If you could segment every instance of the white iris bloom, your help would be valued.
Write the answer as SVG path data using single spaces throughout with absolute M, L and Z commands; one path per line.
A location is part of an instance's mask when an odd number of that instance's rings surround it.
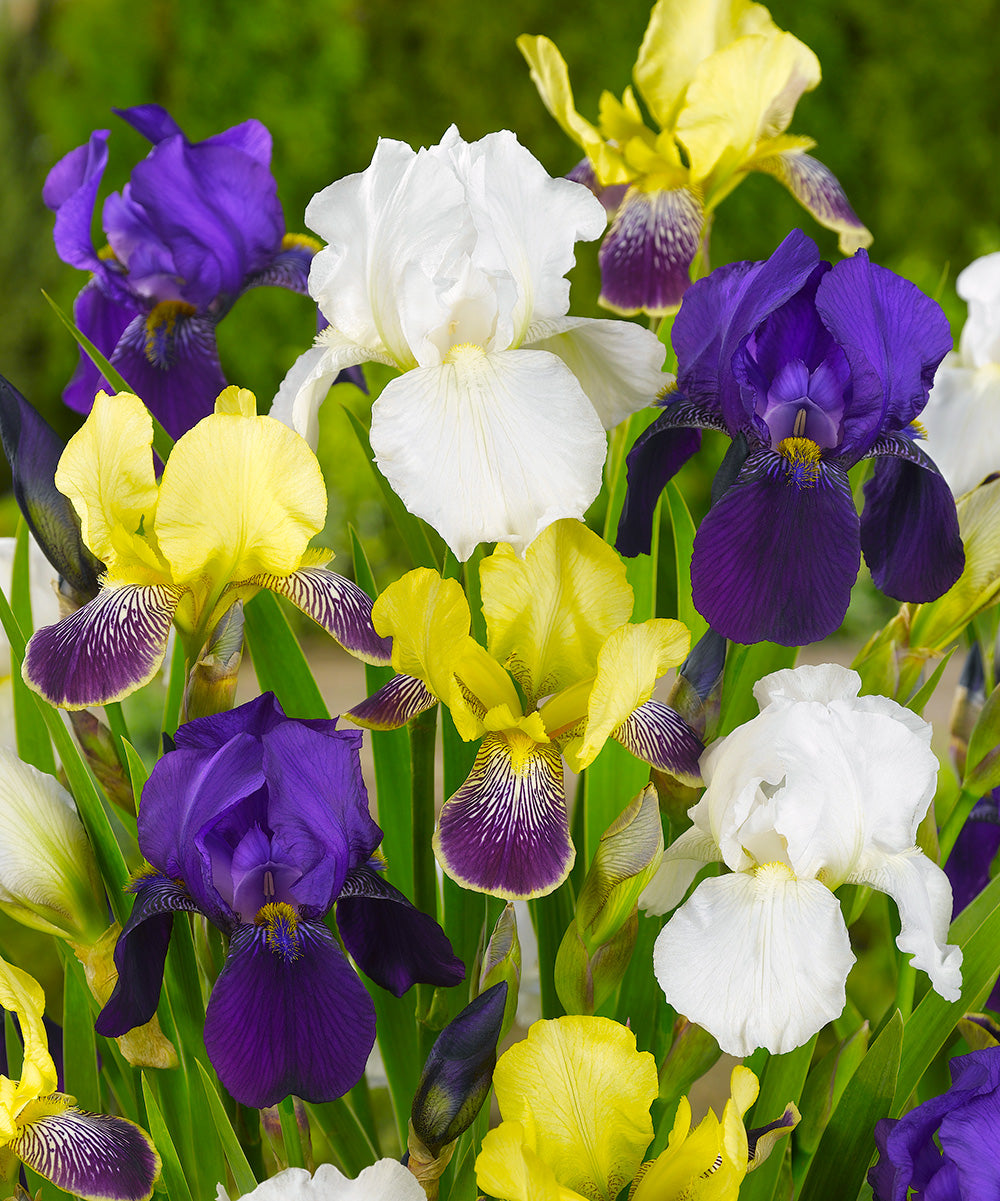
M 754 693 L 762 712 L 710 747 L 700 760 L 707 791 L 689 813 L 694 824 L 665 851 L 663 864 L 639 902 L 651 913 L 666 913 L 679 903 L 702 865 L 722 861 L 731 872 L 703 880 L 662 929 L 654 948 L 654 970 L 668 1002 L 679 1012 L 708 1030 L 726 1052 L 742 1057 L 761 1045 L 776 1054 L 794 1049 L 844 1010 L 846 977 L 854 961 L 843 916 L 833 890 L 847 881 L 885 891 L 898 905 L 901 927 L 896 943 L 946 1000 L 957 1000 L 961 985 L 961 950 L 945 943 L 953 904 L 948 878 L 915 844 L 916 830 L 934 795 L 938 764 L 929 747 L 931 728 L 916 715 L 883 696 L 859 696 L 860 676 L 836 665 L 778 671 L 756 683 Z
M 541 530 L 562 517 L 580 518 L 599 490 L 608 430 L 651 401 L 669 379 L 661 373 L 665 350 L 651 332 L 629 322 L 567 317 L 575 241 L 596 239 L 605 231 L 606 212 L 587 187 L 551 176 L 508 130 L 469 144 L 452 127 L 437 146 L 416 151 L 403 142 L 381 139 L 368 170 L 335 182 L 311 199 L 305 222 L 329 244 L 313 258 L 308 288 L 329 323 L 284 379 L 271 412 L 317 445 L 317 409 L 340 370 L 367 361 L 385 362 L 403 372 L 386 386 L 372 408 L 371 442 L 378 466 L 408 509 L 434 526 L 460 559 L 466 560 L 480 541 L 505 541 L 521 553 Z
M 425 1192 L 414 1176 L 396 1160 L 383 1159 L 363 1169 L 356 1179 L 349 1179 L 331 1164 L 321 1164 L 313 1175 L 301 1168 L 289 1168 L 258 1185 L 252 1192 L 243 1195 L 242 1201 L 426 1201 Z M 230 1201 L 222 1184 L 217 1188 L 217 1201 Z

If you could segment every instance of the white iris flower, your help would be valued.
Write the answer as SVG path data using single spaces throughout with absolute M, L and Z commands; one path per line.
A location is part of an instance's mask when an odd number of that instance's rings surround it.
M 665 350 L 651 332 L 629 322 L 568 317 L 569 285 L 564 275 L 574 263 L 574 242 L 599 238 L 607 225 L 603 206 L 584 186 L 552 177 L 508 130 L 469 144 L 452 127 L 437 146 L 416 151 L 403 142 L 381 139 L 368 170 L 334 183 L 312 198 L 305 222 L 329 243 L 312 262 L 308 287 L 329 325 L 289 370 L 271 412 L 317 445 L 317 410 L 340 369 L 367 361 L 387 363 L 403 373 L 387 385 L 372 407 L 371 442 L 379 468 L 410 511 L 432 524 L 462 561 L 483 541 L 507 541 L 520 554 L 541 530 L 562 517 L 580 518 L 599 490 L 606 451 L 605 431 L 650 402 L 669 379 L 660 373 Z
M 844 1010 L 846 978 L 854 959 L 835 889 L 845 882 L 869 886 L 889 894 L 899 907 L 901 930 L 895 942 L 947 1001 L 957 1000 L 961 985 L 961 950 L 945 943 L 953 904 L 948 878 L 915 844 L 916 830 L 934 795 L 938 764 L 929 747 L 931 728 L 916 715 L 883 696 L 859 696 L 860 676 L 836 665 L 778 671 L 756 683 L 754 693 L 762 712 L 708 749 L 700 761 L 707 791 L 689 813 L 694 824 L 665 851 L 663 864 L 639 902 L 649 911 L 662 914 L 676 907 L 703 864 L 721 861 L 732 871 L 703 880 L 662 929 L 654 948 L 654 970 L 669 1004 L 708 1030 L 726 1052 L 742 1057 L 761 1045 L 776 1054 L 794 1049 Z

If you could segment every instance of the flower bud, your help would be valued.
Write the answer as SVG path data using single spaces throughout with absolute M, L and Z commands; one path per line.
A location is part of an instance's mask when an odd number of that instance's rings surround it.
M 479 985 L 480 994 L 503 980 L 507 985 L 506 1003 L 500 1034 L 501 1040 L 513 1024 L 516 1013 L 521 973 L 521 951 L 513 903 L 508 903 L 501 914 L 483 954 Z

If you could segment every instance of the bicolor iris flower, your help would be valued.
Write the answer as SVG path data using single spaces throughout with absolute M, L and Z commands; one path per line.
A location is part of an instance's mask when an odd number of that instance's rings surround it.
M 953 1084 L 945 1093 L 922 1103 L 900 1119 L 881 1119 L 875 1125 L 875 1139 L 879 1152 L 879 1160 L 867 1175 L 876 1201 L 905 1201 L 909 1196 L 937 1201 L 975 1201 L 1000 1195 L 1000 1158 L 995 1153 L 997 1129 L 1000 1122 L 1000 1047 L 994 1046 L 953 1058 L 949 1064 Z
M 288 598 L 352 653 L 370 663 L 388 662 L 388 645 L 375 634 L 370 619 L 371 601 L 356 585 L 324 567 L 332 552 L 307 545 L 324 526 L 328 497 L 319 464 L 304 440 L 277 420 L 256 414 L 253 394 L 231 387 L 219 396 L 215 411 L 176 442 L 157 484 L 151 451 L 152 424 L 146 407 L 133 394 L 98 395 L 89 418 L 67 445 L 56 474 L 56 486 L 71 500 L 81 520 L 84 542 L 106 566 L 97 597 L 57 624 L 37 631 L 29 642 L 22 672 L 27 683 L 53 704 L 73 709 L 118 700 L 149 681 L 162 663 L 172 622 L 177 628 L 192 665 L 224 613 L 264 587 Z
M 590 185 L 614 218 L 599 254 L 602 277 L 601 304 L 619 312 L 661 315 L 675 310 L 690 282 L 691 264 L 701 249 L 705 253 L 712 214 L 718 205 L 752 170 L 776 177 L 820 224 L 837 232 L 844 255 L 871 244 L 871 235 L 857 218 L 835 176 L 808 152 L 814 140 L 786 133 L 800 95 L 820 83 L 820 66 L 813 52 L 791 34 L 778 29 L 764 6 L 745 0 L 657 0 L 633 72 L 634 83 L 651 121 L 647 123 L 632 86 L 619 99 L 603 91 L 597 127 L 576 112 L 566 64 L 555 45 L 546 37 L 523 35 L 517 40 L 545 106 L 587 156 L 569 176 Z
M 640 437 L 628 455 L 628 490 L 616 541 L 623 555 L 649 551 L 653 511 L 663 486 L 699 446 L 702 428 L 723 431 L 734 443 L 714 488 L 718 495 L 696 534 L 690 566 L 694 604 L 717 631 L 735 642 L 797 645 L 822 639 L 841 625 L 863 552 L 876 586 L 897 600 L 932 601 L 955 583 L 965 563 L 954 500 L 943 478 L 915 440 L 921 434 L 915 420 L 924 406 L 935 369 L 951 343 L 948 324 L 940 307 L 907 281 L 870 261 L 864 251 L 833 266 L 820 260 L 815 244 L 797 229 L 763 263 L 740 262 L 719 269 L 690 288 L 672 329 L 679 364 L 677 389 L 662 398 L 663 413 Z M 860 522 L 846 472 L 857 462 L 877 458 Z
M 366 361 L 381 361 L 404 373 L 387 384 L 372 407 L 371 443 L 379 469 L 410 511 L 429 522 L 463 561 L 480 542 L 505 541 L 522 551 L 543 528 L 561 517 L 581 517 L 600 489 L 607 430 L 641 407 L 663 386 L 663 349 L 651 332 L 629 323 L 567 316 L 575 241 L 598 238 L 604 226 L 604 210 L 583 186 L 552 178 L 508 130 L 466 144 L 453 126 L 437 146 L 415 151 L 402 142 L 380 139 L 368 170 L 333 183 L 314 197 L 306 210 L 306 223 L 328 242 L 310 267 L 309 288 L 329 324 L 286 376 L 271 412 L 316 443 L 318 407 L 341 369 Z
M 54 240 L 62 261 L 93 274 L 73 306 L 76 324 L 144 400 L 174 439 L 211 413 L 216 396 L 227 386 L 218 357 L 215 328 L 245 290 L 262 285 L 277 285 L 305 294 L 308 269 L 319 243 L 305 235 L 288 235 L 270 166 L 271 135 L 262 123 L 252 119 L 196 144 L 189 141 L 166 109 L 151 104 L 113 111 L 152 143 L 152 151 L 133 171 L 123 191 L 106 197 L 102 217 L 107 246 L 96 250 L 91 235 L 92 215 L 108 157 L 109 130 L 100 130 L 52 167 L 43 190 L 43 200 L 56 214 Z M 87 414 L 99 389 L 106 386 L 98 370 L 83 352 L 77 370 L 63 394 L 72 409 Z M 364 385 L 358 372 L 353 381 Z
M 439 701 L 447 706 L 461 738 L 481 741 L 470 776 L 441 809 L 433 849 L 446 873 L 465 887 L 507 898 L 542 896 L 557 887 L 570 871 L 576 855 L 569 834 L 563 779 L 563 759 L 577 773 L 593 762 L 608 738 L 615 738 L 640 759 L 690 782 L 696 779 L 701 742 L 676 712 L 651 697 L 657 679 L 684 659 L 691 635 L 679 621 L 660 619 L 630 624 L 634 598 L 621 561 L 612 549 L 581 523 L 566 519 L 546 528 L 521 559 L 504 543 L 480 563 L 482 603 L 488 634 L 488 650 L 472 638 L 470 606 L 459 584 L 428 569 L 414 570 L 388 587 L 375 602 L 372 617 L 376 630 L 392 638 L 392 663 L 399 675 L 344 717 L 375 729 L 395 728 Z
M 970 490 L 990 475 L 1000 471 L 1000 278 L 1000 251 L 977 259 L 958 275 L 955 289 L 968 306 L 968 316 L 963 328 L 958 351 L 947 355 L 938 369 L 922 420 L 927 432 L 927 450 L 956 496 Z
M 946 943 L 952 903 L 948 878 L 916 845 L 916 831 L 935 793 L 938 763 L 930 748 L 931 726 L 885 696 L 859 696 L 859 675 L 834 664 L 774 672 L 754 685 L 760 714 L 708 748 L 700 763 L 708 789 L 689 813 L 694 824 L 666 849 L 662 867 L 639 901 L 652 914 L 674 910 L 705 863 L 723 863 L 730 872 L 703 880 L 664 926 L 654 946 L 654 970 L 670 1006 L 714 1035 L 723 1051 L 742 1057 L 761 1045 L 776 1054 L 791 1051 L 843 1011 L 847 977 L 854 958 L 835 889 L 847 882 L 886 892 L 898 906 L 901 928 L 895 942 L 947 1001 L 959 999 L 962 951 Z
M 634 1034 L 628 1028 L 603 1017 L 572 1016 L 534 1023 L 526 1037 L 500 1056 L 493 1078 L 502 1122 L 487 1133 L 475 1165 L 479 1188 L 503 1201 L 612 1201 L 633 1181 L 629 1201 L 735 1201 L 746 1172 L 764 1160 L 775 1138 L 769 1135 L 754 1143 L 755 1154 L 751 1162 L 750 1141 L 741 1119 L 757 1096 L 759 1082 L 749 1069 L 737 1065 L 731 1077 L 732 1094 L 719 1121 L 712 1109 L 693 1131 L 688 1097 L 681 1097 L 667 1149 L 654 1160 L 642 1162 L 654 1134 L 649 1110 L 659 1091 L 654 1056 L 637 1050 Z M 783 1130 L 791 1129 L 797 1117 L 793 1107 Z
M 49 1051 L 43 1016 L 45 997 L 39 984 L 24 971 L 0 960 L 0 1005 L 17 1016 L 23 1042 L 23 1064 L 19 1081 L 0 1074 L 0 1178 L 13 1180 L 21 1162 L 65 1192 L 90 1201 L 147 1201 L 160 1171 L 160 1159 L 146 1131 L 124 1118 L 86 1112 L 76 1107 L 75 1098 L 58 1092 L 57 1072 Z
M 361 732 L 337 730 L 331 720 L 298 721 L 286 717 L 271 692 L 234 710 L 189 722 L 178 729 L 174 748 L 158 761 L 143 791 L 138 820 L 139 846 L 151 866 L 134 877 L 135 904 L 114 951 L 119 983 L 96 1023 L 97 1032 L 114 1037 L 148 1020 L 156 1010 L 174 914 L 179 911 L 199 912 L 228 936 L 228 952 L 206 1008 L 205 1046 L 222 1083 L 239 1102 L 254 1107 L 271 1106 L 290 1094 L 315 1103 L 341 1096 L 360 1079 L 375 1038 L 375 1006 L 324 919 L 335 905 L 339 937 L 359 968 L 398 997 L 417 981 L 449 987 L 464 979 L 464 970 L 439 926 L 384 880 L 376 852 L 383 834 L 370 816 L 360 765 Z
M 411 1172 L 397 1160 L 382 1159 L 365 1168 L 353 1179 L 346 1177 L 332 1164 L 321 1164 L 313 1174 L 302 1168 L 288 1168 L 262 1183 L 250 1192 L 242 1194 L 240 1201 L 427 1201 L 427 1195 Z M 231 1201 L 221 1183 L 218 1187 L 216 1201 Z

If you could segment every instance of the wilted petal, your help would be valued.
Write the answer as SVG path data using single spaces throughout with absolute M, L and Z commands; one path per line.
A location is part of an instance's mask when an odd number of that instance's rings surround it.
M 19 1135 L 7 1144 L 11 1151 L 31 1169 L 66 1192 L 89 1201 L 143 1201 L 151 1196 L 160 1168 L 160 1158 L 147 1133 L 134 1123 L 123 1118 L 81 1111 L 71 1105 L 71 1098 L 62 1099 L 64 1107 L 51 1113 L 58 1103 L 56 1098 L 47 1098 L 35 1104 L 50 1111 L 32 1119 L 31 1108 L 18 1119 L 27 1121 Z
M 349 873 L 337 903 L 337 923 L 346 948 L 361 970 L 379 985 L 399 997 L 415 983 L 427 983 L 450 988 L 465 978 L 465 966 L 454 954 L 449 941 L 436 921 L 413 906 L 403 894 L 370 868 L 360 867 Z
M 601 422 L 573 374 L 556 355 L 527 350 L 488 354 L 470 347 L 440 367 L 415 369 L 389 383 L 373 406 L 371 440 L 379 468 L 410 511 L 433 524 L 461 561 L 467 559 L 480 541 L 507 541 L 521 553 L 546 526 L 563 517 L 581 518 L 598 491 L 607 446 Z
M 848 879 L 852 882 L 869 886 L 891 895 L 899 910 L 901 929 L 895 941 L 900 950 L 910 955 L 913 967 L 926 972 L 935 990 L 947 1001 L 958 1001 L 961 989 L 962 949 L 946 943 L 952 910 L 952 897 L 950 884 L 944 872 L 916 847 L 894 854 L 885 854 L 873 847 Z
M 225 966 L 217 979 L 206 1011 L 205 1046 L 221 1081 L 236 1100 L 255 1109 L 276 1104 L 290 1094 L 318 1104 L 343 1095 L 360 1079 L 375 1038 L 374 1004 L 329 931 L 319 922 L 298 920 L 290 923 L 289 937 L 277 939 L 267 925 L 240 925 L 233 933 Z
M 861 546 L 876 586 L 885 594 L 898 600 L 913 602 L 933 601 L 946 592 L 960 576 L 966 562 L 953 495 L 945 480 L 913 440 L 899 437 L 876 442 L 875 453 L 885 443 L 887 453 L 876 461 L 873 475 L 864 485 L 865 504 L 860 523 Z
M 633 184 L 626 193 L 600 249 L 599 256 L 602 283 L 600 304 L 626 316 L 644 312 L 656 316 L 675 311 L 690 283 L 690 266 L 700 246 L 705 215 L 701 201 L 690 189 L 682 187 L 647 191 Z
M 870 245 L 872 238 L 870 231 L 860 222 L 836 177 L 823 163 L 800 150 L 790 150 L 754 159 L 752 169 L 770 174 L 786 187 L 819 224 L 838 233 L 840 252 L 846 256 Z
M 369 664 L 388 665 L 391 655 L 391 639 L 378 637 L 371 620 L 372 601 L 355 583 L 323 567 L 305 567 L 283 577 L 267 574 L 251 577 L 246 583 L 263 587 L 284 596 L 315 621 L 351 654 Z
M 515 730 L 485 736 L 468 779 L 443 806 L 434 838 L 434 851 L 447 874 L 467 888 L 506 898 L 541 896 L 553 890 L 567 877 L 576 855 L 569 837 L 561 759 L 555 746 L 535 743 L 523 732 Z
M 743 1057 L 761 1045 L 776 1055 L 792 1050 L 844 1010 L 846 977 L 854 960 L 840 908 L 834 894 L 818 881 L 797 879 L 781 864 L 768 864 L 754 872 L 739 872 L 703 881 L 662 930 L 654 946 L 654 971 L 670 1005 L 683 1015 L 705 1027 L 727 1053 Z
M 110 584 L 102 588 L 95 599 L 55 625 L 38 630 L 28 642 L 23 667 L 24 681 L 53 705 L 72 709 L 114 703 L 150 681 L 162 664 L 172 620 L 183 591 L 166 585 Z
M 367 699 L 342 715 L 346 718 L 368 729 L 383 730 L 397 729 L 438 702 L 438 698 L 428 690 L 421 680 L 403 673 L 393 677 L 388 683 Z
M 781 455 L 763 452 L 750 456 L 737 481 L 711 509 L 696 533 L 692 558 L 692 590 L 695 606 L 717 631 L 733 641 L 747 644 L 768 640 L 791 646 L 816 641 L 833 632 L 843 620 L 860 563 L 859 524 L 846 475 L 835 466 L 817 461 L 815 480 L 800 488 L 790 481 L 791 465 Z

